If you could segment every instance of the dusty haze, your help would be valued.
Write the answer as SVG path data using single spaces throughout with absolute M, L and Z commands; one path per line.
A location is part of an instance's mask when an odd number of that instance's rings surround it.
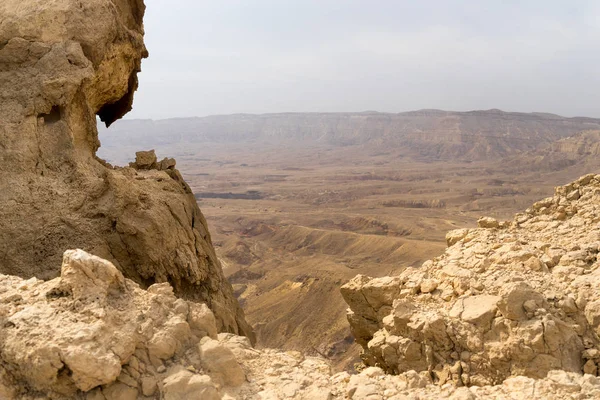
M 593 1 L 564 2 L 554 1 L 503 2 L 499 1 L 357 1 L 335 0 L 319 1 L 299 0 L 283 2 L 272 0 L 214 2 L 186 0 L 162 1 L 148 1 L 145 21 L 146 41 L 151 57 L 143 63 L 140 88 L 130 118 L 164 118 L 236 113 L 299 112 L 343 112 L 373 110 L 391 112 L 428 108 L 462 111 L 493 108 L 524 112 L 543 111 L 568 116 L 600 117 L 597 68 L 600 58 L 600 5 Z

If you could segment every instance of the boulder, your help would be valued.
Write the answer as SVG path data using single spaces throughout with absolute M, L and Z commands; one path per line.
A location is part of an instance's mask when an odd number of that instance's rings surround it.
M 136 157 L 134 165 L 135 165 L 135 168 L 144 170 L 155 169 L 157 168 L 157 157 L 154 150 L 147 151 L 140 151 L 136 152 Z

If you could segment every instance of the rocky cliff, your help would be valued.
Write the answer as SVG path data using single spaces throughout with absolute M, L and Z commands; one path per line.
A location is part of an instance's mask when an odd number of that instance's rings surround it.
M 158 282 L 171 282 L 177 295 L 207 303 L 214 312 L 221 331 L 252 335 L 215 254 L 205 221 L 192 194 L 171 161 L 147 164 L 143 159 L 132 168 L 114 168 L 95 157 L 99 144 L 96 123 L 96 116 L 109 125 L 130 110 L 142 59 L 148 55 L 143 42 L 143 0 L 58 0 L 50 2 L 41 0 L 3 0 L 0 6 L 0 203 L 0 272 L 26 277 L 51 278 L 57 276 L 62 254 L 67 248 L 78 247 L 111 261 L 128 277 L 145 286 Z
M 400 373 L 411 370 L 428 373 L 437 384 L 451 383 L 460 386 L 481 386 L 498 384 L 513 376 L 543 378 L 554 369 L 597 376 L 600 359 L 600 297 L 596 289 L 600 283 L 600 264 L 597 256 L 600 250 L 600 175 L 587 175 L 568 185 L 557 188 L 554 196 L 538 202 L 510 222 L 499 222 L 490 218 L 479 219 L 479 228 L 451 231 L 447 236 L 448 248 L 443 255 L 425 263 L 419 268 L 408 268 L 398 276 L 374 279 L 359 275 L 341 289 L 350 307 L 348 317 L 357 340 L 364 348 L 363 359 L 367 365 L 378 366 L 391 373 Z

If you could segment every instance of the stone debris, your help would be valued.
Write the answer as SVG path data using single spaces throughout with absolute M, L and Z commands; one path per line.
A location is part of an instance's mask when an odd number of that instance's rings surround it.
M 42 399 L 121 400 L 163 399 L 168 400 L 296 399 L 313 400 L 352 399 L 356 400 L 379 399 L 516 399 L 525 398 L 548 399 L 591 399 L 600 397 L 600 379 L 595 375 L 600 352 L 594 347 L 584 351 L 586 374 L 551 369 L 543 379 L 521 376 L 512 376 L 495 385 L 460 386 L 451 378 L 442 383 L 437 375 L 427 370 L 407 370 L 397 375 L 388 375 L 381 367 L 367 367 L 357 374 L 333 373 L 326 359 L 306 356 L 298 352 L 253 348 L 248 338 L 229 333 L 217 333 L 216 319 L 206 305 L 178 299 L 168 283 L 155 284 L 144 290 L 121 274 L 110 262 L 80 250 L 68 250 L 64 254 L 60 277 L 49 281 L 0 275 L 0 398 L 26 400 Z M 478 325 L 490 325 L 490 312 L 498 306 L 501 296 L 481 295 L 474 301 L 463 301 L 453 312 L 457 319 L 466 319 Z M 421 348 L 399 338 L 398 343 L 413 362 L 417 363 Z M 416 307 L 395 307 L 394 319 L 410 323 L 411 313 Z M 464 352 L 456 356 L 467 363 L 477 355 Z M 460 377 L 461 368 L 450 368 L 449 376 Z M 374 296 L 380 286 L 372 283 L 367 292 Z M 388 286 L 397 281 L 388 278 Z
M 374 279 L 359 275 L 341 289 L 349 308 L 348 318 L 357 341 L 365 349 L 362 358 L 367 365 L 380 367 L 388 373 L 401 374 L 412 370 L 430 375 L 434 384 L 476 387 L 502 384 L 508 380 L 546 377 L 552 370 L 562 370 L 566 373 L 597 375 L 599 358 L 600 310 L 600 269 L 597 257 L 600 245 L 600 175 L 587 175 L 570 184 L 556 189 L 554 196 L 540 201 L 510 222 L 499 222 L 491 218 L 480 218 L 478 228 L 452 231 L 447 236 L 448 248 L 444 254 L 425 263 L 419 268 L 407 268 L 399 276 Z
M 153 169 L 157 169 L 157 157 L 154 149 L 149 151 L 140 151 L 136 152 L 136 159 L 134 163 L 130 163 L 130 166 L 137 169 L 147 169 L 145 170 Z

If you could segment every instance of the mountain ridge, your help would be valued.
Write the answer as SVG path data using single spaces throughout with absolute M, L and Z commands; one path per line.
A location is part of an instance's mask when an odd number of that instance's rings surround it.
M 100 138 L 104 147 L 99 153 L 110 161 L 123 162 L 123 152 L 118 153 L 123 146 L 151 147 L 166 146 L 194 146 L 207 143 L 245 143 L 255 145 L 341 147 L 361 145 L 376 149 L 395 149 L 399 156 L 421 158 L 432 160 L 445 159 L 478 160 L 502 157 L 541 148 L 555 141 L 582 131 L 600 128 L 600 119 L 584 117 L 567 118 L 552 114 L 507 112 L 494 109 L 457 112 L 438 110 L 420 110 L 398 113 L 361 112 L 357 113 L 298 113 L 238 114 L 158 120 L 121 120 L 110 129 L 100 128 Z

